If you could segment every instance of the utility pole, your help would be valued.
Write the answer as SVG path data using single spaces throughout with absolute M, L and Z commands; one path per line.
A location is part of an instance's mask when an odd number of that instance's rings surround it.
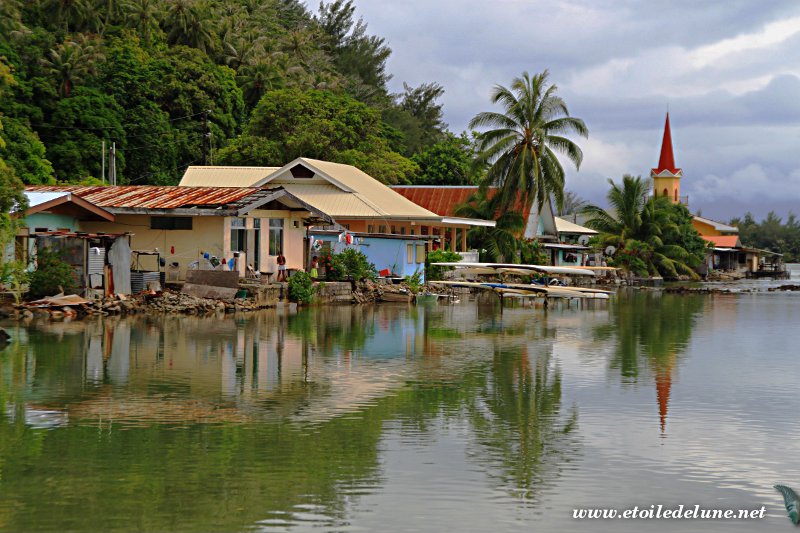
M 204 110 L 203 113 L 203 126 L 202 149 L 202 164 L 204 167 L 207 163 L 207 151 L 209 133 L 208 116 L 208 111 Z
M 110 181 L 109 179 L 111 185 L 116 185 L 116 176 L 116 143 L 112 141 L 112 145 L 110 150 L 109 165 Z
M 105 141 L 103 138 L 102 143 L 101 153 L 102 159 L 102 169 L 101 176 L 102 184 L 105 185 L 105 155 L 106 157 L 105 148 Z

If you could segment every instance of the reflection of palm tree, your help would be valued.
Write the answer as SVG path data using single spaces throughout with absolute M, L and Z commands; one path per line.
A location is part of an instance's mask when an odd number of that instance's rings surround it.
M 551 478 L 559 462 L 575 451 L 569 440 L 577 424 L 577 413 L 573 410 L 563 421 L 561 415 L 561 379 L 559 369 L 551 366 L 549 354 L 543 353 L 531 359 L 525 347 L 513 349 L 495 347 L 494 357 L 490 368 L 483 374 L 471 393 L 475 395 L 469 401 L 470 419 L 484 452 L 480 455 L 491 464 L 498 467 L 505 485 L 510 482 L 526 498 L 533 498 L 543 482 Z
M 610 306 L 611 323 L 595 330 L 596 337 L 603 340 L 614 339 L 616 349 L 610 364 L 611 368 L 618 370 L 623 378 L 634 382 L 638 380 L 643 362 L 651 369 L 656 383 L 660 422 L 663 431 L 665 425 L 672 382 L 672 376 L 680 355 L 688 345 L 694 326 L 695 318 L 704 304 L 701 298 L 679 295 L 648 293 L 636 293 Z

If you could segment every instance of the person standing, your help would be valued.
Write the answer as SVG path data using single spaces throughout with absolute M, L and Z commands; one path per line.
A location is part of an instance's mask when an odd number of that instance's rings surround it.
M 310 275 L 312 279 L 315 279 L 319 277 L 318 274 L 318 269 L 319 265 L 318 258 L 317 256 L 313 256 L 311 263 Z
M 278 271 L 277 280 L 278 282 L 287 281 L 286 274 L 286 259 L 281 252 L 277 257 L 277 267 Z

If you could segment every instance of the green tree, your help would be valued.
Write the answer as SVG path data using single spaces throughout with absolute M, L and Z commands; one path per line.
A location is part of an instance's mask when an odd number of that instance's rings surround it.
M 36 133 L 29 128 L 21 119 L 10 117 L 4 117 L 2 136 L 5 141 L 5 146 L 0 148 L 0 155 L 23 183 L 32 185 L 53 183 L 53 168 L 51 163 L 47 160 L 45 147 Z
M 471 146 L 465 136 L 457 137 L 449 133 L 445 139 L 424 149 L 421 153 L 413 155 L 410 159 L 419 166 L 419 175 L 415 180 L 415 184 L 424 185 L 472 185 L 475 181 L 473 172 Z
M 45 70 L 56 84 L 59 94 L 63 97 L 69 97 L 75 85 L 85 80 L 87 76 L 93 75 L 96 63 L 104 58 L 91 38 L 84 37 L 79 40 L 70 40 L 66 41 L 50 51 L 47 57 L 42 59 L 41 63 Z
M 149 46 L 154 35 L 159 33 L 160 29 L 159 24 L 159 19 L 160 13 L 157 0 L 131 0 L 124 5 L 124 10 L 127 22 L 138 34 L 145 46 Z
M 92 6 L 89 0 L 43 0 L 40 4 L 41 11 L 45 14 L 49 21 L 57 27 L 62 26 L 65 34 L 70 33 L 70 28 L 73 31 L 87 26 L 87 22 L 93 17 Z
M 470 121 L 469 128 L 491 128 L 478 134 L 478 164 L 487 165 L 486 184 L 498 187 L 502 210 L 513 209 L 521 197 L 525 208 L 529 208 L 535 199 L 541 207 L 552 195 L 559 207 L 563 205 L 564 171 L 556 154 L 564 154 L 578 169 L 582 160 L 582 152 L 578 146 L 564 135 L 576 134 L 587 138 L 588 130 L 582 120 L 571 116 L 563 99 L 557 95 L 557 85 L 548 83 L 548 71 L 531 76 L 526 72 L 519 78 L 515 78 L 509 88 L 498 85 L 494 89 L 491 100 L 493 104 L 501 104 L 503 112 L 481 112 Z
M 619 257 L 614 258 L 620 265 L 642 274 L 644 270 L 653 275 L 657 273 L 668 279 L 677 279 L 681 274 L 694 279 L 698 278 L 694 269 L 703 259 L 705 246 L 691 223 L 691 216 L 684 206 L 675 206 L 665 197 L 648 197 L 651 187 L 649 180 L 625 175 L 620 186 L 609 180 L 611 188 L 607 196 L 610 208 L 606 210 L 594 205 L 587 206 L 581 211 L 590 217 L 585 225 L 600 232 L 603 244 L 612 244 L 617 247 Z
M 419 169 L 415 163 L 390 150 L 384 137 L 379 112 L 345 94 L 316 90 L 281 89 L 267 92 L 253 111 L 243 136 L 233 142 L 219 153 L 219 161 L 228 164 L 282 165 L 301 156 L 354 165 L 376 178 L 387 183 L 410 183 Z M 266 156 L 270 159 L 253 159 Z
M 49 130 L 49 136 L 44 139 L 47 150 L 47 157 L 53 164 L 56 176 L 61 181 L 78 181 L 88 176 L 99 177 L 101 173 L 102 139 L 112 140 L 117 143 L 117 175 L 121 179 L 125 166 L 124 150 L 126 137 L 122 119 L 124 115 L 124 111 L 112 96 L 102 94 L 99 90 L 80 87 L 73 92 L 71 97 L 58 100 L 52 118 L 53 129 Z
M 471 218 L 496 221 L 496 227 L 473 226 L 467 234 L 470 247 L 478 249 L 482 260 L 493 262 L 517 262 L 517 254 L 520 248 L 519 235 L 523 232 L 525 225 L 524 217 L 517 211 L 503 209 L 500 194 L 489 195 L 486 190 L 480 189 L 465 203 L 457 207 L 455 211 L 456 215 Z
M 164 22 L 167 29 L 167 39 L 170 44 L 181 44 L 196 48 L 203 52 L 210 51 L 216 48 L 218 39 L 214 31 L 211 8 L 209 4 L 195 0 L 174 0 L 168 8 Z
M 320 2 L 319 8 L 318 23 L 330 41 L 330 49 L 337 69 L 351 80 L 350 93 L 364 101 L 372 102 L 385 100 L 387 96 L 386 84 L 391 77 L 386 71 L 386 62 L 392 51 L 385 43 L 385 39 L 367 35 L 367 24 L 361 19 L 354 21 L 355 7 L 352 0 L 336 0 L 327 4 Z

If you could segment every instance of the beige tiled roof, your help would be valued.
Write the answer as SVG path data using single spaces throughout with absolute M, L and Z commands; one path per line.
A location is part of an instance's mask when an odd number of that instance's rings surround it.
M 586 234 L 597 234 L 598 232 L 594 230 L 571 222 L 562 218 L 558 217 L 554 217 L 557 231 L 559 233 Z
M 357 168 L 353 166 L 305 158 L 299 158 L 254 185 L 279 184 L 292 193 L 334 217 L 368 217 L 430 219 L 440 219 L 438 215 L 416 204 Z M 296 183 L 289 170 L 300 162 L 330 183 Z
M 188 166 L 178 186 L 209 187 L 249 187 L 276 171 L 280 167 L 246 167 L 224 166 Z

